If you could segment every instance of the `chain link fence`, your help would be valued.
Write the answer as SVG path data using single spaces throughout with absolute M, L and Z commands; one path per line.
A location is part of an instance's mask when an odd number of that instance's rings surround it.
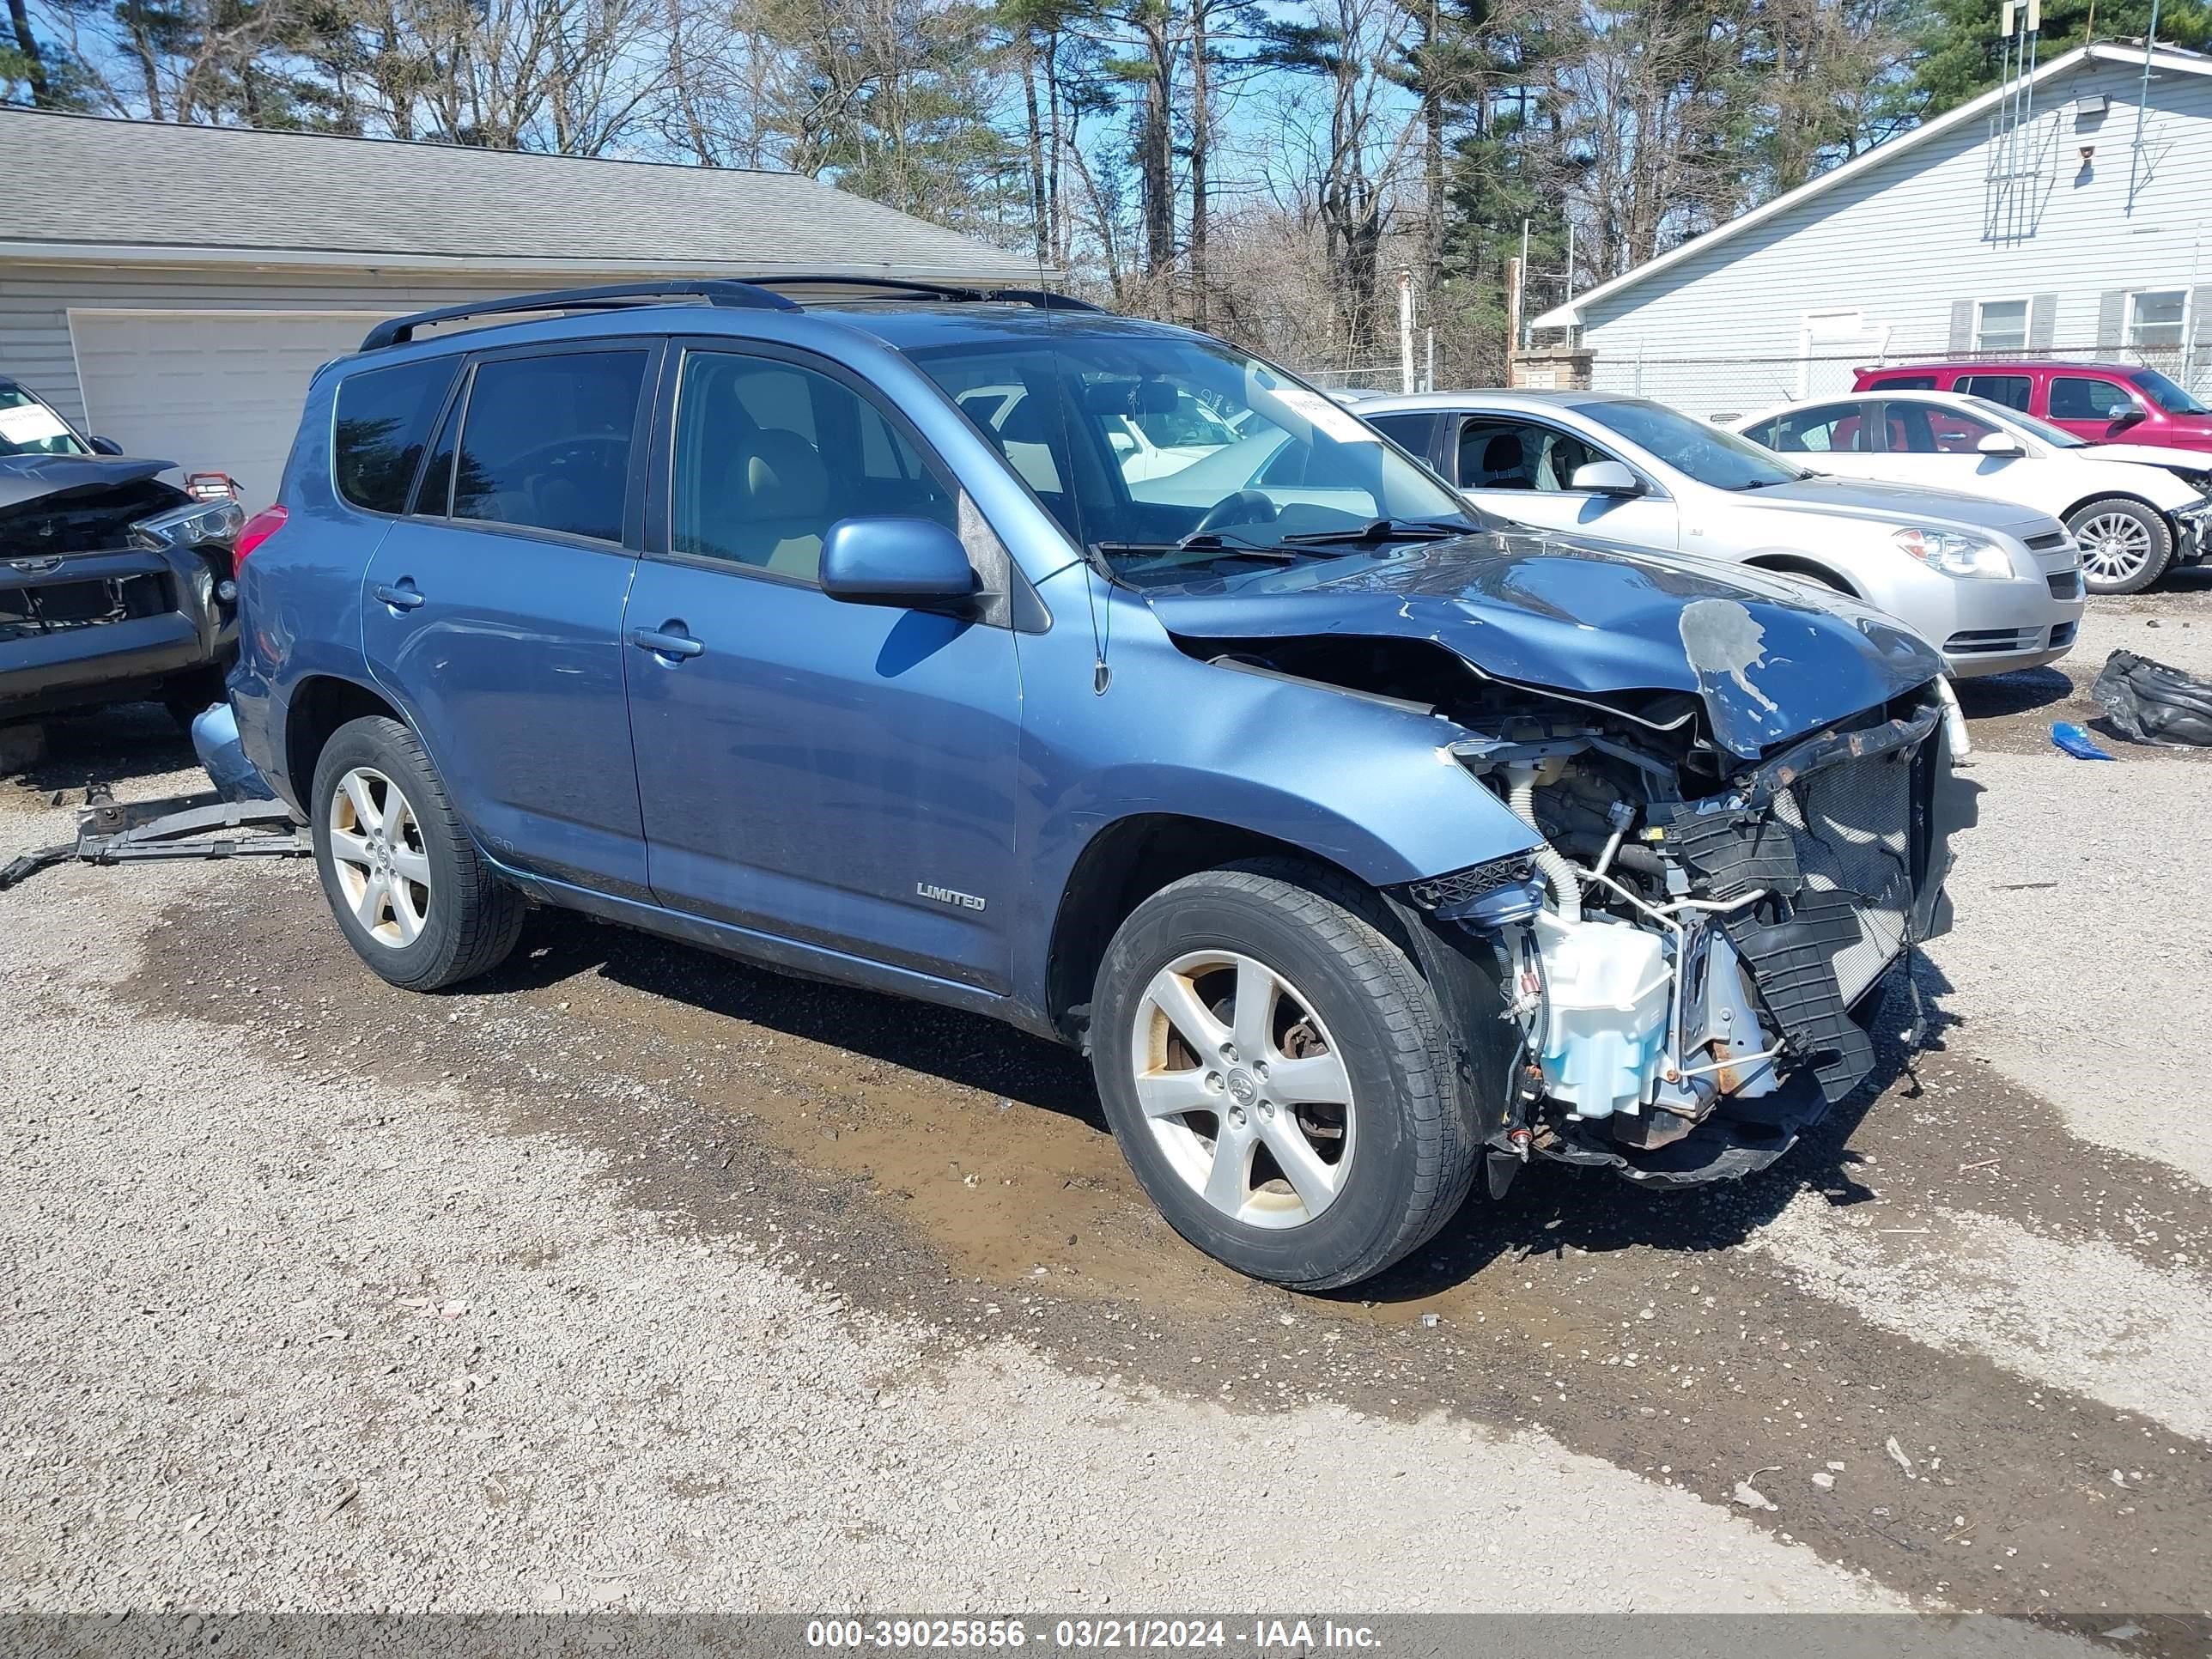
M 1933 350 L 1917 352 L 1860 350 L 1846 355 L 1711 357 L 1599 348 L 1590 365 L 1591 389 L 1647 398 L 1715 421 L 1744 416 L 1776 404 L 1849 393 L 1860 368 L 1908 368 L 1917 363 L 1971 360 L 1978 362 L 2065 360 L 2129 365 L 2155 369 L 2203 401 L 2212 401 L 2212 346 L 2121 346 L 2083 343 L 2012 352 Z

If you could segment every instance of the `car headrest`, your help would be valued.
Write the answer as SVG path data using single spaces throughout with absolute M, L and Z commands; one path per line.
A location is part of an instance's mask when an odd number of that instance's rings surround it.
M 796 433 L 781 429 L 763 429 L 754 435 L 747 447 L 744 477 L 751 516 L 766 519 L 811 518 L 823 514 L 828 508 L 829 482 L 825 467 L 813 445 Z
M 1517 471 L 1523 464 L 1522 447 L 1516 434 L 1503 433 L 1490 437 L 1485 447 L 1482 463 L 1485 471 L 1492 473 Z

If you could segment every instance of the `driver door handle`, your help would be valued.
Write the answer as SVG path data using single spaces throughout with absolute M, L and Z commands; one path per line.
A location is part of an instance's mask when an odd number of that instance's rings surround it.
M 398 585 L 377 584 L 372 589 L 373 598 L 397 611 L 411 611 L 421 607 L 426 601 L 425 597 L 414 586 L 410 579 L 403 578 Z
M 704 653 L 706 648 L 703 643 L 688 635 L 680 621 L 671 621 L 658 629 L 635 629 L 628 635 L 630 645 L 664 658 L 687 659 L 696 658 Z

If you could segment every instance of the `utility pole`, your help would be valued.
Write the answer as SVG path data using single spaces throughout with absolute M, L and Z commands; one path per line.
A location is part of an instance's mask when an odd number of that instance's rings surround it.
M 1407 265 L 1401 265 L 1398 270 L 1400 349 L 1402 392 L 1410 395 L 1415 388 L 1413 340 L 1414 337 L 1414 301 L 1412 269 Z

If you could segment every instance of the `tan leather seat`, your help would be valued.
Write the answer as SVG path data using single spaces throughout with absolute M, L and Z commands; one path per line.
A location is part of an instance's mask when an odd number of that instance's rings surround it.
M 817 574 L 823 538 L 831 520 L 827 470 L 814 446 L 796 432 L 762 428 L 746 440 L 737 477 L 740 522 L 729 527 L 739 545 L 733 550 L 742 562 L 811 580 Z

